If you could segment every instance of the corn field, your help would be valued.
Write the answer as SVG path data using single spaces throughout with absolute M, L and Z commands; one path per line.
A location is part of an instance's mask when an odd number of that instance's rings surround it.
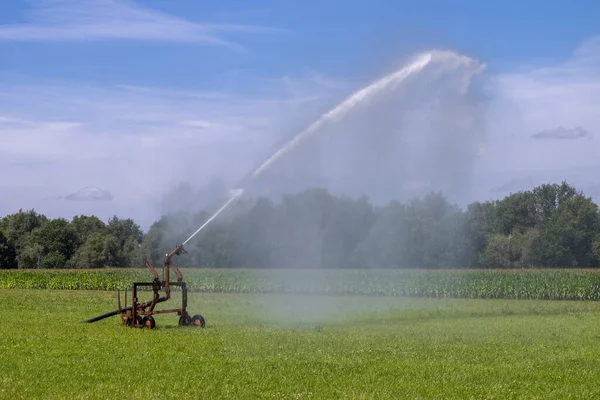
M 203 292 L 264 293 L 322 294 L 335 295 L 349 294 L 358 295 L 404 296 L 417 297 L 503 299 L 593 300 L 600 300 L 600 271 L 594 270 L 539 269 L 531 270 L 291 270 L 183 269 L 184 277 L 190 291 Z M 151 281 L 151 275 L 145 269 L 100 269 L 92 270 L 0 270 L 0 288 L 91 290 L 107 290 L 128 289 L 133 281 Z

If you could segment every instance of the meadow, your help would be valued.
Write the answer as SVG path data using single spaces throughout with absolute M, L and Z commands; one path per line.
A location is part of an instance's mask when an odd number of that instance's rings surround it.
M 256 293 L 191 293 L 189 307 L 190 313 L 203 313 L 207 321 L 206 328 L 178 327 L 176 314 L 158 315 L 156 328 L 152 330 L 124 328 L 117 316 L 90 324 L 79 321 L 115 309 L 115 294 L 109 291 L 0 289 L 0 398 L 89 399 L 123 398 L 210 399 L 214 398 L 259 399 L 369 399 L 373 398 L 428 399 L 597 398 L 600 394 L 598 383 L 600 376 L 600 303 L 588 301 L 566 301 L 410 298 L 389 296 L 260 294 Z

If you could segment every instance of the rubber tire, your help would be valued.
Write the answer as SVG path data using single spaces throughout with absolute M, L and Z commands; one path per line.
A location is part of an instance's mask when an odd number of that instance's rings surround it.
M 156 325 L 154 318 L 151 316 L 145 316 L 142 321 L 142 327 L 148 329 L 154 329 Z
M 182 315 L 179 320 L 179 326 L 188 326 L 190 325 L 192 320 L 188 313 L 187 315 L 186 313 L 185 317 Z
M 191 324 L 192 326 L 204 328 L 205 326 L 205 320 L 203 316 L 199 314 L 192 316 Z
M 136 317 L 136 325 L 135 323 L 134 327 L 141 327 L 142 325 L 142 317 L 138 315 Z M 126 321 L 126 326 L 131 326 L 133 322 L 133 317 L 129 317 Z

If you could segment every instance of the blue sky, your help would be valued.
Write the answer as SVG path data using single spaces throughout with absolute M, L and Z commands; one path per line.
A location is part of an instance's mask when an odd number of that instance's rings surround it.
M 53 10 L 51 1 L 6 0 L 1 5 L 0 22 L 7 31 L 13 24 L 14 36 L 2 42 L 2 70 L 16 75 L 115 83 L 126 82 L 143 85 L 154 84 L 157 80 L 163 85 L 188 88 L 190 84 L 198 87 L 219 89 L 228 84 L 227 74 L 240 73 L 254 77 L 271 77 L 289 74 L 296 75 L 312 70 L 328 75 L 351 78 L 371 76 L 386 71 L 401 55 L 431 47 L 448 47 L 486 60 L 494 69 L 524 61 L 545 60 L 558 61 L 568 57 L 574 48 L 585 39 L 598 33 L 599 3 L 594 1 L 580 1 L 575 4 L 565 1 L 443 1 L 252 1 L 199 2 L 195 1 L 140 1 L 130 4 L 129 10 L 152 12 L 166 30 L 155 39 L 142 35 L 136 40 L 124 32 L 128 25 L 117 25 L 116 32 L 111 32 L 111 2 L 104 7 L 85 6 L 86 1 L 57 1 Z M 184 24 L 236 24 L 248 26 L 247 30 L 216 30 L 207 34 L 208 38 L 229 42 L 222 45 L 203 43 L 201 35 L 195 38 L 187 32 L 167 32 Z M 79 36 L 75 27 L 69 40 L 56 33 L 65 25 L 76 25 L 86 12 L 105 25 L 106 32 L 87 37 Z M 61 9 L 77 9 L 70 15 L 60 17 Z M 254 27 L 265 28 L 266 32 L 251 32 Z M 228 44 L 241 47 L 232 51 Z M 249 85 L 242 79 L 240 85 Z
M 183 179 L 199 184 L 213 175 L 222 174 L 233 180 L 261 159 L 284 136 L 298 130 L 354 90 L 400 67 L 413 53 L 436 48 L 455 51 L 485 62 L 484 85 L 494 98 L 486 118 L 495 118 L 489 125 L 525 135 L 547 128 L 582 126 L 591 133 L 600 128 L 594 109 L 600 109 L 600 41 L 600 4 L 596 1 L 490 1 L 225 1 L 215 2 L 151 0 L 144 1 L 6 0 L 0 3 L 0 144 L 1 168 L 13 172 L 1 183 L 0 190 L 13 196 L 0 195 L 0 215 L 30 206 L 54 216 L 85 212 L 106 216 L 131 214 L 146 225 L 161 212 L 157 204 L 169 185 Z M 514 134 L 509 140 L 493 127 L 482 152 L 500 181 L 520 178 L 523 173 L 597 167 L 598 144 L 548 143 L 542 152 Z M 57 200 L 89 185 L 112 193 L 112 201 L 88 202 Z M 523 163 L 507 163 L 496 147 L 516 155 Z M 563 164 L 553 165 L 554 151 L 570 151 Z M 531 156 L 531 152 L 547 154 L 547 158 Z M 166 164 L 162 158 L 166 152 L 171 156 Z

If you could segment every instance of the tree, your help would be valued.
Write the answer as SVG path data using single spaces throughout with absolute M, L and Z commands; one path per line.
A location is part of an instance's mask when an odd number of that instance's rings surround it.
M 335 196 L 324 189 L 311 189 L 285 196 L 278 202 L 265 197 L 249 200 L 239 200 L 202 231 L 186 248 L 190 254 L 180 260 L 182 266 L 268 268 L 398 268 L 506 267 L 587 267 L 600 265 L 600 212 L 595 202 L 565 182 L 558 184 L 543 184 L 529 191 L 513 193 L 501 200 L 472 203 L 464 210 L 452 204 L 439 192 L 406 203 L 392 202 L 375 208 L 366 197 L 356 199 Z M 141 266 L 144 257 L 160 267 L 165 254 L 187 238 L 212 215 L 212 210 L 192 213 L 182 211 L 164 215 L 144 234 L 133 220 L 113 217 L 106 223 L 93 216 L 78 215 L 69 222 L 63 218 L 49 219 L 33 210 L 19 211 L 0 220 L 0 268 L 59 268 L 64 267 L 89 268 Z
M 368 268 L 391 268 L 408 267 L 415 266 L 409 264 L 406 259 L 406 255 L 408 243 L 408 233 L 406 228 L 408 215 L 407 207 L 399 202 L 393 201 L 385 207 L 374 210 L 375 220 L 370 229 L 367 230 L 365 238 L 357 247 L 354 252 L 354 258 L 359 265 Z
M 552 215 L 558 206 L 568 199 L 571 199 L 577 196 L 577 190 L 563 181 L 560 185 L 556 184 L 543 184 L 533 189 L 533 193 L 535 200 L 535 205 L 537 217 L 537 224 L 542 223 L 548 220 Z
M 143 233 L 138 225 L 131 219 L 120 219 L 116 215 L 108 221 L 107 228 L 108 233 L 114 237 L 117 245 L 110 257 L 113 262 L 112 267 L 131 267 L 139 260 L 140 256 L 139 252 L 143 237 Z
M 32 209 L 24 212 L 21 208 L 17 213 L 9 215 L 0 220 L 0 231 L 2 231 L 7 241 L 7 245 L 15 251 L 18 268 L 23 268 L 25 265 L 21 255 L 24 251 L 26 246 L 29 241 L 29 235 L 49 219 L 45 215 L 39 214 Z
M 488 238 L 494 231 L 494 223 L 493 218 L 495 218 L 495 203 L 489 201 L 485 202 L 475 202 L 468 205 L 467 210 L 467 228 L 472 242 L 474 254 L 478 255 L 483 253 L 487 245 Z M 473 261 L 476 261 L 476 255 Z
M 89 236 L 95 233 L 103 233 L 107 231 L 107 227 L 105 223 L 101 220 L 95 216 L 78 215 L 74 217 L 71 222 L 71 226 L 77 235 L 77 240 L 78 246 L 83 245 L 87 240 Z
M 600 230 L 598 230 L 596 234 L 596 236 L 592 244 L 592 249 L 593 261 L 596 267 L 600 265 Z
M 0 229 L 0 269 L 5 269 L 16 268 L 17 266 L 16 251 L 13 245 L 9 241 L 2 231 Z
M 0 230 L 2 230 L 9 241 L 14 244 L 18 243 L 20 239 L 24 237 L 26 233 L 30 233 L 35 229 L 39 227 L 49 219 L 45 215 L 39 214 L 32 209 L 24 212 L 21 208 L 17 213 L 9 215 L 0 220 Z
M 115 237 L 107 233 L 95 232 L 90 234 L 83 246 L 79 247 L 72 259 L 70 263 L 73 268 L 102 268 L 116 265 L 116 261 L 113 254 L 117 254 L 119 245 Z
M 355 250 L 365 239 L 369 231 L 376 220 L 375 212 L 365 196 L 356 200 L 345 198 L 336 198 L 334 204 L 333 210 L 328 221 L 323 230 L 322 264 L 327 267 L 334 268 L 363 267 L 362 262 L 356 257 Z
M 563 196 L 555 210 L 545 222 L 541 224 L 537 252 L 540 261 L 544 266 L 553 267 L 576 267 L 589 266 L 595 261 L 594 250 L 594 242 L 598 233 L 599 218 L 598 206 L 589 198 L 580 193 L 574 195 L 570 192 L 568 196 Z
M 41 268 L 42 264 L 42 259 L 44 255 L 44 250 L 43 246 L 38 243 L 32 242 L 24 245 L 20 253 L 18 263 L 18 268 Z
M 77 235 L 66 219 L 62 218 L 48 220 L 28 234 L 23 239 L 22 253 L 19 261 L 22 268 L 59 268 L 64 267 L 66 263 L 74 253 L 77 247 Z
M 128 240 L 134 240 L 136 243 L 141 244 L 143 237 L 143 233 L 141 230 L 139 225 L 129 218 L 125 219 L 120 219 L 116 216 L 113 216 L 108 222 L 107 226 L 108 232 L 116 238 L 120 245 L 124 245 Z
M 492 212 L 487 212 L 488 216 L 483 218 L 486 229 L 481 229 L 481 224 L 474 226 L 475 241 L 480 245 L 485 242 L 484 250 L 480 252 L 481 265 L 495 264 L 506 266 L 519 266 L 572 267 L 597 265 L 597 258 L 593 250 L 594 239 L 599 229 L 598 207 L 593 201 L 565 182 L 559 184 L 543 184 L 529 191 L 512 194 L 491 206 Z M 469 213 L 473 215 L 482 208 L 475 204 L 470 206 Z
M 513 267 L 521 265 L 522 247 L 522 234 L 518 232 L 514 234 L 505 235 L 497 233 L 490 236 L 482 257 L 483 264 L 492 267 Z
M 420 268 L 463 267 L 473 265 L 473 242 L 469 228 L 469 221 L 467 215 L 454 205 L 450 204 L 444 196 L 439 193 L 433 193 L 421 199 L 415 199 L 407 205 L 396 202 L 392 202 L 376 212 L 376 220 L 355 253 L 365 266 L 373 268 Z
M 33 241 L 39 244 L 43 247 L 45 254 L 56 252 L 63 255 L 66 261 L 72 256 L 76 249 L 77 245 L 77 234 L 66 219 L 62 218 L 58 218 L 56 219 L 48 220 L 41 226 L 32 232 L 32 237 Z
M 536 200 L 534 194 L 530 191 L 524 191 L 509 195 L 495 204 L 494 211 L 489 223 L 491 233 L 497 233 L 507 235 L 514 233 L 522 233 L 531 228 L 535 227 L 538 217 L 536 211 Z
M 520 265 L 524 267 L 533 267 L 542 265 L 541 262 L 539 249 L 541 248 L 540 241 L 540 229 L 534 228 L 529 230 L 524 234 L 522 236 L 522 245 Z
M 323 266 L 322 256 L 323 252 L 323 230 L 330 220 L 334 207 L 334 199 L 326 189 L 310 189 L 293 196 L 284 196 L 281 202 L 275 209 L 274 223 L 273 254 L 272 261 L 275 267 L 292 268 L 318 268 Z
M 166 254 L 174 249 L 177 244 L 181 244 L 188 237 L 211 216 L 205 212 L 194 213 L 194 214 L 179 211 L 174 213 L 164 215 L 157 221 L 153 223 L 147 233 L 143 236 L 143 240 L 139 250 L 139 259 L 140 265 L 145 258 L 155 265 L 161 265 Z M 186 247 L 190 254 L 184 258 L 187 265 L 198 265 L 196 262 L 196 251 L 193 245 Z M 196 240 L 198 240 L 204 235 L 200 233 Z
M 222 224 L 216 223 L 205 230 L 200 240 L 196 241 L 191 247 L 194 254 L 194 264 L 199 267 L 206 268 L 231 268 L 240 265 L 234 263 L 234 254 L 236 253 L 235 242 L 232 238 L 231 231 L 226 225 Z
M 164 245 L 165 241 L 166 229 L 164 220 L 165 216 L 163 216 L 160 220 L 153 223 L 148 231 L 144 236 L 142 244 L 140 248 L 141 257 L 148 260 L 155 265 L 160 265 L 161 260 L 165 254 Z
M 250 205 L 244 214 L 237 215 L 230 223 L 228 228 L 231 232 L 231 237 L 221 236 L 223 240 L 227 239 L 228 250 L 224 248 L 225 243 L 222 243 L 220 248 L 222 252 L 226 251 L 230 253 L 231 263 L 243 268 L 270 268 L 277 262 L 272 258 L 276 248 L 277 230 L 276 212 L 274 204 L 269 200 L 265 198 L 259 198 Z M 224 225 L 220 221 L 219 225 Z
M 406 247 L 406 259 L 411 261 L 411 265 L 418 267 L 431 268 L 446 267 L 463 267 L 472 264 L 468 256 L 472 251 L 472 242 L 468 234 L 468 219 L 458 207 L 449 203 L 446 197 L 439 193 L 432 193 L 421 199 L 412 201 L 407 208 L 407 226 L 409 243 Z
M 67 259 L 63 254 L 58 251 L 54 250 L 54 251 L 48 253 L 43 256 L 41 260 L 40 267 L 43 268 L 64 268 L 66 264 Z

